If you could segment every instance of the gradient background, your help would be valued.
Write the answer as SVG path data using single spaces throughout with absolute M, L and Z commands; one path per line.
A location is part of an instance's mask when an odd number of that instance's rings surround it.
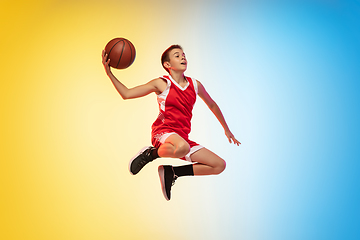
M 146 1 L 52 0 L 16 1 L 2 0 L 0 4 L 1 34 L 1 175 L 0 239 L 175 239 L 230 239 L 259 240 L 360 239 L 360 166 L 359 159 L 360 2 L 345 0 L 259 1 L 201 0 L 168 1 L 158 0 Z M 169 203 L 163 198 L 157 174 L 157 166 L 164 163 L 183 164 L 180 160 L 162 159 L 150 164 L 136 177 L 128 173 L 128 160 L 142 147 L 150 144 L 150 127 L 159 112 L 154 94 L 140 99 L 123 101 L 105 74 L 101 61 L 101 52 L 107 42 L 115 37 L 125 37 L 132 41 L 137 51 L 137 59 L 128 70 L 113 70 L 114 74 L 129 87 L 144 83 L 165 73 L 160 64 L 160 55 L 170 44 L 182 44 L 189 62 L 187 74 L 200 80 L 221 108 L 232 131 L 243 144 L 239 147 L 228 143 L 220 125 L 200 99 L 195 108 L 191 138 L 217 153 L 227 161 L 227 169 L 222 175 L 179 179 L 173 189 L 173 198 Z

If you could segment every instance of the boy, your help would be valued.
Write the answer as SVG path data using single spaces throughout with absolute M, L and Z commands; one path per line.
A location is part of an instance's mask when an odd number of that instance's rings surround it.
M 110 60 L 104 50 L 102 54 L 102 62 L 109 77 L 117 90 L 124 100 L 129 99 L 142 97 L 153 92 L 157 94 L 157 98 L 159 106 L 160 112 L 158 117 L 152 126 L 152 142 L 153 146 L 143 148 L 139 153 L 130 160 L 129 167 L 130 173 L 135 175 L 148 163 L 159 157 L 179 158 L 191 162 L 191 164 L 179 166 L 162 165 L 158 167 L 158 171 L 164 196 L 169 201 L 171 197 L 171 187 L 177 178 L 183 176 L 206 175 L 220 174 L 225 168 L 226 164 L 224 160 L 209 150 L 198 144 L 188 139 L 188 135 L 191 129 L 192 110 L 196 100 L 197 94 L 205 102 L 221 124 L 230 143 L 241 144 L 234 136 L 229 129 L 223 116 L 218 106 L 206 91 L 202 84 L 198 81 L 183 74 L 187 68 L 187 61 L 181 45 L 172 45 L 162 54 L 161 61 L 164 68 L 169 74 L 153 80 L 145 84 L 129 89 L 118 80 L 112 73 L 109 64 Z

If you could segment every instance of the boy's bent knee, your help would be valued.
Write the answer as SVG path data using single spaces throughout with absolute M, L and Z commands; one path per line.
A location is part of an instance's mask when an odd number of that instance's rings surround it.
M 181 158 L 187 155 L 190 151 L 190 146 L 187 142 L 183 142 L 179 144 L 178 145 L 175 150 L 175 153 L 174 153 L 177 158 Z
M 222 159 L 221 159 L 216 166 L 214 170 L 215 170 L 215 173 L 213 174 L 219 174 L 223 172 L 225 170 L 226 166 L 226 162 Z

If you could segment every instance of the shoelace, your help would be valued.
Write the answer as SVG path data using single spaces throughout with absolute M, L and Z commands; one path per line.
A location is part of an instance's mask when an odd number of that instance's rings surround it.
M 173 180 L 172 181 L 172 185 L 170 186 L 173 186 L 174 185 L 176 180 L 177 180 L 178 176 L 174 174 Z

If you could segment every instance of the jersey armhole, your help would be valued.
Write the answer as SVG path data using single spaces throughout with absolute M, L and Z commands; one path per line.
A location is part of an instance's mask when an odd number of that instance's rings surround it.
M 166 96 L 166 98 L 168 94 L 170 89 L 171 83 L 172 82 L 165 77 L 161 76 L 160 79 L 164 80 L 167 84 L 167 85 L 166 89 L 161 93 L 156 95 L 159 97 L 160 96 Z
M 191 78 L 193 82 L 194 88 L 196 95 L 198 95 L 198 87 L 197 80 L 193 78 Z

